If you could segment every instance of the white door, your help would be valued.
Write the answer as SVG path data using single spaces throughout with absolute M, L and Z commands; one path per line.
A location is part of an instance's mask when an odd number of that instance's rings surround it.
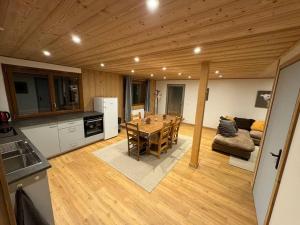
M 270 116 L 269 122 L 266 133 L 265 141 L 262 152 L 260 163 L 258 169 L 253 191 L 254 199 L 258 222 L 259 225 L 262 225 L 264 222 L 277 173 L 275 166 L 278 159 L 270 154 L 273 153 L 278 154 L 280 149 L 283 149 L 286 139 L 292 116 L 295 106 L 300 86 L 300 62 L 298 62 L 281 70 L 279 77 L 277 89 L 275 95 L 274 102 Z
M 105 139 L 109 139 L 110 138 L 118 135 L 118 107 L 117 98 L 108 98 L 104 100 L 104 133 Z
M 299 208 L 300 196 L 299 192 L 300 188 L 300 154 L 299 150 L 300 146 L 300 120 L 298 119 L 297 125 L 294 134 L 292 142 L 290 148 L 284 171 L 279 188 L 275 204 L 273 210 L 270 222 L 270 225 L 289 225 L 287 224 L 296 225 L 300 225 L 299 215 Z

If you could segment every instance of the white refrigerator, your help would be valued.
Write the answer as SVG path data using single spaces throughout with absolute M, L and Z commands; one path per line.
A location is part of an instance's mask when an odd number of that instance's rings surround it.
M 114 97 L 95 97 L 94 100 L 94 111 L 100 112 L 104 114 L 103 124 L 104 132 L 104 139 L 108 139 L 114 137 L 118 135 L 118 99 Z

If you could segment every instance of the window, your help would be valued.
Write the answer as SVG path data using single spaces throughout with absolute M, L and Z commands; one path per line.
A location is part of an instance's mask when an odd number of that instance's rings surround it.
M 146 82 L 144 81 L 133 81 L 132 84 L 132 105 L 140 105 L 145 104 L 146 92 Z
M 79 79 L 75 77 L 54 76 L 55 92 L 55 105 L 56 110 L 70 110 L 79 109 L 80 107 L 79 85 Z
M 77 74 L 58 71 L 40 69 L 7 65 L 3 65 L 3 69 L 5 77 L 6 88 L 12 114 L 14 119 L 44 115 L 54 114 L 77 111 L 82 111 L 81 74 Z

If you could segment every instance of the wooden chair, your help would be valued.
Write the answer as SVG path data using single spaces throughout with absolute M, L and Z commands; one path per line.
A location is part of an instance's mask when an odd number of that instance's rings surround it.
M 146 118 L 152 115 L 154 115 L 150 112 L 145 111 L 144 118 Z
M 167 150 L 169 147 L 169 138 L 172 128 L 172 122 L 168 123 L 165 123 L 162 129 L 159 134 L 160 135 L 156 135 L 150 138 L 149 143 L 149 149 L 151 154 L 156 155 L 159 159 L 162 152 L 167 152 Z
M 169 144 L 171 148 L 173 144 L 177 144 L 178 140 L 178 135 L 180 126 L 182 119 L 182 117 L 180 117 L 176 116 L 176 118 L 174 124 L 173 124 L 171 132 L 169 138 Z
M 138 114 L 131 114 L 131 120 L 133 120 L 142 119 L 141 114 L 141 112 L 138 112 Z
M 147 143 L 148 145 L 147 139 L 144 138 L 140 136 L 140 134 L 139 127 L 137 123 L 136 124 L 130 123 L 126 123 L 126 128 L 128 143 L 128 155 L 135 155 L 136 157 L 139 162 L 141 150 L 147 148 Z

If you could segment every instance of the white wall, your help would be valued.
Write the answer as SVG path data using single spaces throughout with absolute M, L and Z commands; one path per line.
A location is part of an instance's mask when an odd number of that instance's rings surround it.
M 6 57 L 0 56 L 0 111 L 9 111 L 9 109 L 5 88 L 2 68 L 2 64 L 6 64 L 31 67 L 46 69 L 62 71 L 77 73 L 81 73 L 81 69 L 80 68 L 76 68 L 51 64 L 38 62 L 13 58 Z
M 268 109 L 258 108 L 255 107 L 256 94 L 258 90 L 272 90 L 273 79 L 224 79 L 222 80 L 209 80 L 208 84 L 209 92 L 209 97 L 205 107 L 204 126 L 206 127 L 217 128 L 219 121 L 219 117 L 222 115 L 226 116 L 227 115 L 264 120 Z M 171 80 L 169 81 L 157 81 L 156 88 L 161 91 L 162 96 L 158 102 L 158 113 L 162 114 L 165 113 L 167 90 L 167 84 L 185 84 L 185 94 L 183 114 L 186 123 L 194 124 L 195 118 L 199 80 Z
M 171 80 L 167 81 L 157 81 L 156 84 L 156 89 L 161 91 L 161 96 L 159 100 L 158 101 L 158 113 L 163 115 L 166 111 L 167 86 L 167 84 L 185 84 L 185 88 L 184 103 L 183 112 L 184 122 L 187 123 L 194 124 L 195 120 L 196 106 L 197 103 L 198 89 L 199 82 L 195 80 Z

